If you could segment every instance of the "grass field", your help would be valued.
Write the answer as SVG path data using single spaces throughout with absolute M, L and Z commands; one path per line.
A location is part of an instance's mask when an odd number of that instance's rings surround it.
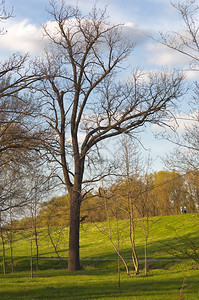
M 32 279 L 30 277 L 30 232 L 17 233 L 14 238 L 13 246 L 15 261 L 15 272 L 11 274 L 9 244 L 6 245 L 7 269 L 7 274 L 3 275 L 2 266 L 0 272 L 0 299 L 119 299 L 170 299 L 199 299 L 199 274 L 198 265 L 195 261 L 179 260 L 175 258 L 185 259 L 182 254 L 174 257 L 171 248 L 184 247 L 184 242 L 180 245 L 181 240 L 187 241 L 187 245 L 192 244 L 199 246 L 199 220 L 197 215 L 191 214 L 176 216 L 170 216 L 159 218 L 152 218 L 150 222 L 148 244 L 148 263 L 149 271 L 147 276 L 144 275 L 144 263 L 142 260 L 144 257 L 144 249 L 143 220 L 137 221 L 136 241 L 137 251 L 140 262 L 140 274 L 135 276 L 127 276 L 121 261 L 120 264 L 121 273 L 120 274 L 121 294 L 119 294 L 118 274 L 117 257 L 108 239 L 101 233 L 95 225 L 91 224 L 84 224 L 81 230 L 80 253 L 82 259 L 87 259 L 81 261 L 83 269 L 77 272 L 67 272 L 67 261 L 63 261 L 62 267 L 59 261 L 55 260 L 49 260 L 44 258 L 57 257 L 47 235 L 46 229 L 40 229 L 39 236 L 39 251 L 41 259 L 39 261 L 39 271 L 35 272 L 35 260 L 34 263 L 34 275 Z M 120 221 L 119 225 L 120 229 L 120 247 L 125 258 L 130 259 L 131 254 L 126 221 Z M 59 246 L 59 253 L 61 257 L 66 258 L 68 245 L 68 229 L 65 227 Z M 105 233 L 107 229 L 107 223 L 96 224 Z M 112 225 L 112 235 L 117 224 L 113 222 Z M 58 237 L 56 229 L 54 235 L 54 241 Z M 2 250 L 0 254 L 2 257 Z

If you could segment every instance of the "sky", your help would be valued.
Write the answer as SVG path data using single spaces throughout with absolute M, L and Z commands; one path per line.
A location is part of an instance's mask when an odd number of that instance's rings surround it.
M 182 23 L 176 9 L 171 5 L 170 0 L 102 0 L 95 1 L 91 0 L 86 0 L 70 1 L 65 1 L 69 4 L 78 4 L 84 13 L 87 13 L 93 6 L 96 2 L 97 7 L 104 8 L 107 4 L 107 10 L 110 22 L 125 24 L 125 29 L 131 39 L 136 40 L 136 47 L 128 62 L 131 69 L 139 67 L 145 70 L 157 70 L 163 67 L 176 68 L 186 68 L 188 64 L 187 58 L 154 42 L 153 37 L 158 37 L 160 32 L 164 33 L 168 31 L 177 30 L 182 27 Z M 41 47 L 42 31 L 41 26 L 51 19 L 47 11 L 49 4 L 49 0 L 6 0 L 6 9 L 9 13 L 13 9 L 13 17 L 1 24 L 8 33 L 0 37 L 0 56 L 2 60 L 14 52 L 30 53 L 34 55 L 41 52 Z M 157 158 L 154 164 L 154 168 L 158 170 L 163 168 L 160 157 L 172 149 L 173 145 L 166 141 L 156 139 L 151 131 L 158 132 L 158 128 L 152 127 L 146 133 L 142 133 L 140 137 L 141 141 L 145 148 L 150 149 L 153 156 Z M 197 79 L 196 74 L 192 72 L 187 72 L 187 76 L 189 80 Z M 186 98 L 183 105 L 185 114 L 188 109 L 188 101 Z

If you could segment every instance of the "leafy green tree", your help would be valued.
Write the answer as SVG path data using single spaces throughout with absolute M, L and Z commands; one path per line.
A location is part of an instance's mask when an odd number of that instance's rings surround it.
M 199 211 L 199 179 L 198 181 L 199 175 L 199 171 L 195 170 L 187 173 L 184 177 L 187 191 L 186 202 L 187 211 L 191 213 L 195 213 Z
M 68 226 L 69 224 L 69 199 L 68 195 L 64 195 L 66 196 L 61 196 L 52 198 L 51 200 L 43 203 L 38 217 L 38 225 L 41 227 L 47 227 L 50 220 L 51 227 L 52 226 Z
M 157 215 L 162 215 L 177 214 L 181 213 L 181 206 L 184 206 L 184 201 L 186 197 L 186 193 L 184 184 L 184 180 L 181 174 L 178 173 L 174 171 L 168 172 L 170 171 L 160 171 L 154 174 L 153 189 L 152 194 L 153 192 L 153 197 L 156 198 L 156 209 Z

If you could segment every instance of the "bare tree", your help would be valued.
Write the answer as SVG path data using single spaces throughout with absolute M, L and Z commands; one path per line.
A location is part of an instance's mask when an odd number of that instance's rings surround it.
M 42 74 L 47 78 L 40 81 L 40 84 L 36 86 L 37 94 L 44 105 L 41 113 L 46 119 L 49 126 L 54 132 L 53 152 L 51 151 L 54 161 L 59 163 L 63 172 L 63 183 L 67 188 L 70 198 L 70 221 L 68 270 L 80 270 L 79 251 L 79 238 L 80 210 L 82 199 L 82 189 L 85 183 L 92 182 L 99 179 L 102 175 L 91 178 L 85 173 L 87 165 L 91 163 L 91 155 L 98 152 L 103 141 L 124 133 L 128 134 L 147 123 L 153 123 L 160 124 L 166 115 L 166 109 L 183 94 L 182 84 L 184 75 L 174 72 L 164 72 L 157 74 L 152 73 L 148 74 L 139 70 L 135 71 L 128 83 L 120 82 L 117 76 L 123 63 L 127 58 L 134 47 L 122 33 L 122 26 L 109 24 L 106 19 L 106 10 L 98 11 L 95 6 L 88 16 L 83 17 L 78 7 L 68 6 L 62 1 L 60 5 L 53 1 L 50 5 L 50 13 L 55 22 L 44 26 L 44 31 L 48 41 L 48 46 L 46 50 L 46 55 L 35 62 L 35 74 Z M 93 161 L 96 162 L 96 155 Z
M 48 236 L 58 258 L 61 265 L 63 265 L 63 262 L 59 254 L 59 250 L 58 249 L 59 245 L 62 240 L 61 240 L 65 226 L 59 226 L 59 228 L 53 228 L 49 219 L 47 221 L 47 230 Z
M 106 215 L 106 222 L 101 223 L 94 223 L 98 230 L 106 237 L 107 237 L 118 256 L 118 264 L 119 286 L 119 292 L 120 290 L 120 271 L 119 260 L 121 259 L 126 271 L 126 274 L 129 275 L 130 273 L 128 264 L 125 258 L 121 252 L 120 246 L 121 238 L 123 232 L 126 228 L 126 224 L 124 225 L 122 229 L 118 222 L 119 220 L 118 213 L 120 210 L 120 202 L 116 200 L 118 200 L 118 194 L 115 198 L 115 193 L 114 189 L 112 190 L 111 188 L 107 190 L 103 188 L 99 188 L 99 197 L 103 199 L 102 200 L 101 207 L 103 208 L 104 212 Z
M 96 225 L 99 230 L 109 239 L 114 249 L 122 261 L 126 269 L 127 274 L 132 276 L 139 273 L 139 263 L 136 244 L 136 230 L 140 227 L 144 235 L 145 269 L 145 274 L 147 274 L 147 244 L 150 232 L 150 228 L 152 223 L 149 219 L 149 217 L 151 206 L 151 191 L 153 188 L 152 174 L 148 173 L 151 169 L 151 162 L 150 157 L 144 158 L 141 154 L 141 146 L 133 140 L 127 138 L 127 136 L 122 136 L 121 142 L 118 146 L 117 153 L 115 160 L 118 169 L 116 178 L 116 182 L 114 185 L 112 179 L 111 186 L 106 190 L 102 188 L 99 191 L 101 196 L 104 200 L 104 210 L 107 216 L 107 227 L 102 225 Z M 132 259 L 134 270 L 133 274 L 129 271 L 129 267 L 124 256 L 122 254 L 119 246 L 121 237 L 124 230 L 128 232 L 132 255 Z M 118 219 L 125 219 L 122 223 L 118 226 Z M 115 236 L 117 236 L 117 244 L 115 241 Z M 112 221 L 116 219 L 116 223 Z M 115 223 L 117 224 L 115 229 Z
M 176 134 L 175 136 L 175 140 L 174 142 L 174 137 L 171 135 L 168 139 L 176 144 L 176 146 L 172 152 L 166 155 L 165 162 L 166 167 L 174 169 L 182 173 L 190 172 L 192 170 L 193 172 L 197 172 L 198 168 L 199 158 L 199 129 L 198 116 L 195 116 L 193 120 L 194 125 L 193 123 L 191 126 L 185 126 L 183 133 L 181 135 Z
M 30 221 L 29 225 L 31 228 L 30 247 L 31 245 L 31 274 L 33 274 L 32 264 L 33 258 L 33 246 L 35 246 L 36 252 L 35 259 L 36 257 L 36 271 L 40 270 L 39 269 L 39 241 L 38 216 L 43 202 L 48 192 L 48 180 L 47 169 L 45 165 L 42 160 L 40 160 L 36 155 L 33 160 L 28 162 L 25 169 L 26 179 L 26 187 L 27 193 L 26 191 L 27 197 L 26 195 L 27 200 L 26 204 L 23 209 L 23 216 L 28 216 Z
M 6 268 L 5 255 L 5 244 L 4 229 L 3 227 L 5 224 L 2 217 L 2 212 L 0 209 L 0 231 L 2 244 L 2 248 L 3 262 L 3 271 L 5 276 L 6 272 Z
M 27 54 L 23 55 L 15 53 L 6 60 L 0 62 L 0 156 L 1 160 L 0 165 L 0 170 L 6 163 L 10 163 L 12 157 L 16 156 L 21 157 L 18 150 L 22 149 L 26 152 L 34 149 L 39 150 L 42 143 L 40 138 L 42 130 L 40 124 L 37 124 L 34 120 L 35 111 L 39 109 L 34 101 L 34 97 L 28 88 L 38 79 L 38 77 L 30 73 L 29 63 Z M 7 13 L 4 0 L 0 0 L 0 22 L 12 17 L 12 11 Z M 2 32 L 0 29 L 0 35 Z M 29 92 L 27 94 L 27 88 Z M 44 134 L 42 138 L 45 138 Z
M 175 3 L 173 3 L 173 7 L 177 10 L 182 21 L 182 25 L 178 31 L 174 31 L 163 34 L 162 32 L 159 42 L 173 50 L 183 55 L 188 58 L 189 63 L 188 70 L 197 71 L 199 70 L 199 25 L 198 18 L 199 8 L 198 4 L 196 0 L 186 0 Z M 199 118 L 198 113 L 198 104 L 199 86 L 197 81 L 193 84 L 195 84 L 195 89 L 194 102 L 190 103 L 191 105 L 191 114 L 187 115 L 187 119 L 193 124 L 189 126 L 185 126 L 184 134 L 181 136 L 169 137 L 170 140 L 177 145 L 177 146 L 172 155 L 168 157 L 167 162 L 168 164 L 171 159 L 172 166 L 185 172 L 188 169 L 193 169 L 193 170 L 198 168 L 198 160 L 199 138 L 198 130 L 199 130 L 198 122 Z
M 160 42 L 172 49 L 188 57 L 190 61 L 190 68 L 197 71 L 199 62 L 199 39 L 198 32 L 199 28 L 198 17 L 199 7 L 196 0 L 185 0 L 176 4 L 172 4 L 174 8 L 178 11 L 183 23 L 178 31 L 169 32 L 165 34 L 161 34 Z

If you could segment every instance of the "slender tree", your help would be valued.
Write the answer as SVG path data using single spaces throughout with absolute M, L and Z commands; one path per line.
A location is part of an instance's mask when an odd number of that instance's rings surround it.
M 2 217 L 2 212 L 0 209 L 0 231 L 2 244 L 2 248 L 3 268 L 4 276 L 6 273 L 6 269 L 5 254 L 5 242 L 4 231 L 3 227 L 4 223 Z

